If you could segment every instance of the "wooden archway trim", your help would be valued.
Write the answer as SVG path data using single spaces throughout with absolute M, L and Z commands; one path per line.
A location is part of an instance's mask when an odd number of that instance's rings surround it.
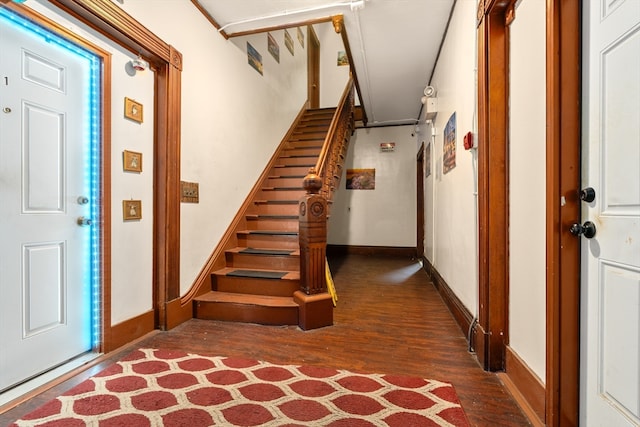
M 546 331 L 545 426 L 578 426 L 579 412 L 579 316 L 580 256 L 579 241 L 568 233 L 568 226 L 578 218 L 580 208 L 577 197 L 580 181 L 580 0 L 547 0 L 546 19 L 546 125 L 547 129 L 546 214 L 546 284 L 547 288 Z M 514 1 L 480 0 L 478 10 L 478 117 L 479 231 L 479 317 L 474 337 L 477 356 L 483 367 L 490 370 L 502 370 L 505 358 L 504 350 L 508 340 L 508 185 L 507 175 L 508 75 L 508 24 L 513 18 Z
M 180 291 L 180 170 L 181 82 L 182 54 L 158 37 L 109 0 L 57 0 L 56 5 L 129 50 L 142 56 L 152 64 L 156 74 L 155 138 L 154 215 L 154 296 L 156 315 L 156 326 L 163 329 L 172 327 L 171 314 L 167 309 L 168 304 L 179 299 Z
M 550 426 L 577 426 L 579 422 L 580 359 L 579 352 L 580 320 L 580 240 L 568 232 L 569 225 L 580 218 L 580 203 L 578 193 L 581 179 L 580 170 L 580 118 L 581 92 L 580 57 L 581 25 L 580 18 L 581 0 L 547 0 L 546 36 L 547 88 L 546 94 L 547 116 L 547 197 L 546 201 L 547 245 L 546 263 L 547 269 L 546 382 L 546 398 L 545 425 Z
M 491 371 L 503 370 L 506 344 L 508 340 L 508 145 L 507 137 L 508 103 L 508 41 L 507 28 L 505 24 L 507 4 L 500 2 L 480 2 L 478 12 L 478 176 L 479 261 L 479 303 L 478 320 L 474 335 L 474 345 L 479 361 L 484 368 Z

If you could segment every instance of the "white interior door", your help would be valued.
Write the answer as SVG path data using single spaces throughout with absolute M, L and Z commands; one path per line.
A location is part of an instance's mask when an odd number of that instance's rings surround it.
M 583 221 L 591 221 L 596 227 L 596 236 L 590 239 L 583 238 L 582 255 L 583 298 L 581 351 L 582 355 L 581 426 L 640 426 L 640 0 L 584 1 L 584 87 L 583 186 L 595 189 L 595 201 L 583 203 Z
M 35 33 L 0 16 L 0 161 L 0 391 L 60 364 L 92 348 L 91 282 L 91 226 L 78 225 L 78 217 L 89 217 L 96 200 L 91 200 L 91 125 L 90 60 L 69 50 L 54 37 Z

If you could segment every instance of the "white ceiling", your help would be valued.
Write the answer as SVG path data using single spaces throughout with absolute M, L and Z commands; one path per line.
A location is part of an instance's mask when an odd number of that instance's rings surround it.
M 199 0 L 197 1 L 228 35 L 236 33 L 292 24 L 339 14 L 343 15 L 355 69 L 359 82 L 369 126 L 416 124 L 422 105 L 420 101 L 425 87 L 429 82 L 455 0 L 225 0 Z

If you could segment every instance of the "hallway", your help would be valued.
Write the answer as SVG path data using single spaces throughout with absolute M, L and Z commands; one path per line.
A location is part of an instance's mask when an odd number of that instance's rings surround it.
M 452 382 L 472 426 L 524 426 L 529 425 L 514 401 L 506 392 L 495 374 L 484 372 L 467 350 L 465 337 L 418 263 L 411 259 L 358 255 L 329 259 L 339 299 L 334 314 L 334 326 L 304 332 L 293 326 L 277 327 L 213 321 L 191 320 L 167 332 L 155 332 L 128 347 L 109 356 L 112 360 L 137 347 L 176 348 L 204 354 L 231 356 L 244 356 L 282 364 L 309 364 L 367 372 L 404 374 Z M 39 406 L 89 376 L 104 368 L 110 362 L 107 360 L 0 416 L 0 425 L 4 426 Z

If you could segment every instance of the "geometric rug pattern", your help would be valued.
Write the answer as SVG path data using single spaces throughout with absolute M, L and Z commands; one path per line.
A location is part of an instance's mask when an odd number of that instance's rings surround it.
M 401 427 L 438 426 L 469 426 L 452 384 L 406 376 L 354 373 L 349 371 L 310 366 L 277 365 L 245 358 L 209 357 L 173 350 L 139 349 L 11 425 L 59 427 L 93 426 L 102 427 L 182 426 L 187 427 L 214 426 L 321 426 L 344 427 L 385 426 Z

